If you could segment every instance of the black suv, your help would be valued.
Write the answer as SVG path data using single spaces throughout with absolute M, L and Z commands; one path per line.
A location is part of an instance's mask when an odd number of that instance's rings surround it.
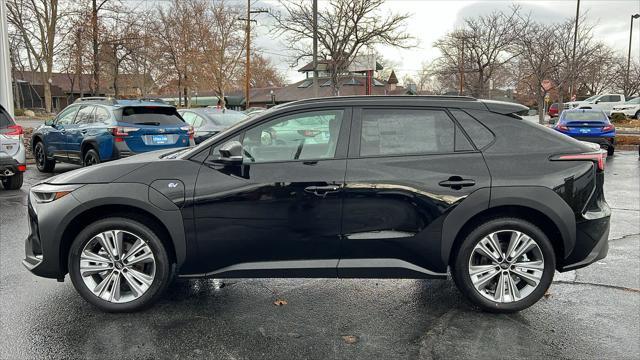
M 30 233 L 26 242 L 24 265 L 36 275 L 63 280 L 68 272 L 77 291 L 88 301 L 106 311 L 133 311 L 150 304 L 160 296 L 174 276 L 227 278 L 250 277 L 445 278 L 449 270 L 462 293 L 482 309 L 497 312 L 519 311 L 537 302 L 549 287 L 555 270 L 565 271 L 582 267 L 607 256 L 610 210 L 603 197 L 604 153 L 550 129 L 523 120 L 515 114 L 527 109 L 520 105 L 458 97 L 367 97 L 316 98 L 276 107 L 236 125 L 193 148 L 148 153 L 55 176 L 33 187 L 28 201 Z

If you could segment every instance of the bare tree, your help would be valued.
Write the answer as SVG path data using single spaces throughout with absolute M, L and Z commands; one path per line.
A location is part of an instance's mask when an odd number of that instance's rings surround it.
M 40 72 L 43 85 L 46 111 L 51 112 L 52 108 L 52 99 L 50 79 L 54 66 L 54 60 L 61 49 L 60 45 L 66 34 L 59 21 L 68 14 L 61 8 L 58 0 L 29 0 L 25 1 L 11 0 L 7 2 L 8 14 L 8 20 L 21 36 L 27 55 L 30 71 Z
M 380 7 L 384 4 L 384 0 L 330 0 L 326 5 L 317 15 L 317 32 L 320 56 L 327 60 L 333 93 L 337 95 L 339 91 L 339 81 L 341 76 L 346 73 L 350 64 L 363 48 L 373 49 L 377 45 L 388 45 L 400 48 L 410 48 L 416 45 L 414 38 L 405 30 L 405 24 L 410 15 L 406 14 L 384 14 Z M 310 1 L 281 0 L 280 4 L 284 12 L 274 14 L 275 24 L 274 33 L 285 36 L 285 43 L 295 54 L 295 62 L 312 57 L 311 44 L 313 37 L 313 16 L 312 5 Z
M 257 53 L 260 50 L 254 49 L 256 51 L 252 54 L 251 61 L 251 86 L 259 88 L 262 87 L 276 87 L 283 86 L 286 82 L 285 76 L 278 71 L 278 70 L 269 59 Z M 244 78 L 244 73 L 242 73 L 240 77 Z
M 464 72 L 465 86 L 473 96 L 480 97 L 486 96 L 489 82 L 500 76 L 499 72 L 509 63 L 519 56 L 519 49 L 516 45 L 519 39 L 525 35 L 529 20 L 528 16 L 522 17 L 519 6 L 513 6 L 509 12 L 499 11 L 486 15 L 465 19 L 465 24 L 463 29 L 451 32 L 435 42 L 434 46 L 439 49 L 442 54 L 437 63 L 437 71 L 444 76 L 459 76 L 458 73 Z

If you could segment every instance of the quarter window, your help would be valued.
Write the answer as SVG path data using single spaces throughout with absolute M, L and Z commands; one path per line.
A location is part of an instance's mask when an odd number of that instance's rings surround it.
M 365 109 L 362 113 L 362 123 L 360 156 L 375 156 L 409 154 L 440 153 L 454 152 L 455 125 L 445 112 L 440 110 L 382 109 Z
M 95 114 L 95 122 L 106 123 L 108 123 L 110 119 L 110 115 L 108 111 L 104 108 L 100 107 L 96 107 Z
M 243 145 L 245 157 L 245 162 L 259 162 L 305 160 L 334 158 L 344 113 L 344 110 L 327 110 L 302 113 L 279 118 L 257 126 L 247 131 L 243 139 Z
M 451 112 L 455 118 L 463 128 L 475 144 L 478 149 L 482 149 L 488 145 L 493 141 L 494 137 L 492 133 L 484 126 L 475 119 L 465 112 L 460 110 L 451 110 Z

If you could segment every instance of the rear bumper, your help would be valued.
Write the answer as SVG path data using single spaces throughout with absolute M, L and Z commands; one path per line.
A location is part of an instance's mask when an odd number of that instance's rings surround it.
M 584 217 L 584 220 L 576 224 L 576 241 L 575 246 L 571 253 L 559 267 L 558 270 L 562 272 L 581 268 L 606 257 L 608 252 L 608 240 L 610 228 L 610 219 L 611 211 L 609 207 L 606 203 L 602 203 L 600 212 L 587 212 Z
M 575 139 L 583 141 L 595 143 L 600 145 L 604 145 L 608 147 L 612 147 L 615 146 L 615 136 L 609 137 L 591 137 L 571 136 Z
M 26 167 L 24 163 L 19 163 L 16 159 L 8 157 L 0 157 L 0 177 L 5 177 L 12 176 L 17 173 L 25 171 Z

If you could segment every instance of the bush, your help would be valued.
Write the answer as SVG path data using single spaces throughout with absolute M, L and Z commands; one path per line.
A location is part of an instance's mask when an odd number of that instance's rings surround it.
M 627 119 L 625 115 L 621 113 L 614 113 L 611 118 L 612 122 L 615 123 L 622 123 L 626 122 Z
M 18 108 L 14 110 L 14 116 L 23 116 L 24 114 L 24 109 L 20 109 Z

